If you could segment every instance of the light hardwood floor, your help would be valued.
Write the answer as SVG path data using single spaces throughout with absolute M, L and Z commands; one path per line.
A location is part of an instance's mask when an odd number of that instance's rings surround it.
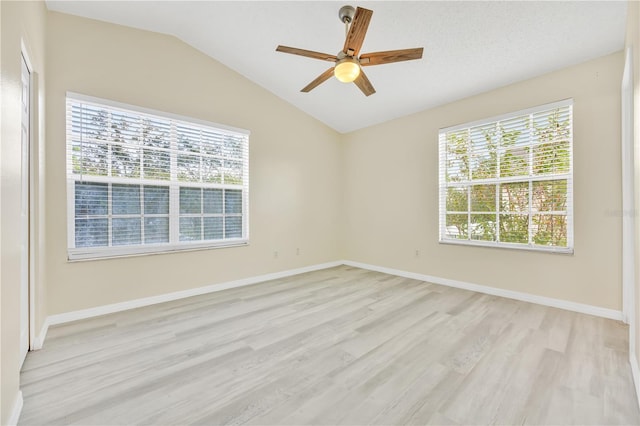
M 640 417 L 627 358 L 627 328 L 619 322 L 344 266 L 77 322 L 51 328 L 43 349 L 28 354 L 21 377 L 25 400 L 20 424 L 256 424 L 640 424 Z

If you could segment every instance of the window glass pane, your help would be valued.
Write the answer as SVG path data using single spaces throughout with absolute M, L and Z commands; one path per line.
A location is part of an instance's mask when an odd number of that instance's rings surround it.
M 107 215 L 108 211 L 108 184 L 104 183 L 99 183 L 75 182 L 75 216 L 78 217 L 86 216 Z
M 80 174 L 99 176 L 108 176 L 109 166 L 108 160 L 109 150 L 108 145 L 85 140 L 75 146 L 77 146 L 76 156 L 74 158 L 74 162 L 78 167 Z
M 533 134 L 535 143 L 550 143 L 558 141 L 567 140 L 570 138 L 570 115 L 568 106 L 548 111 L 545 111 L 533 114 Z
M 72 131 L 73 155 L 72 160 L 73 168 L 78 174 L 104 176 L 108 175 L 108 151 L 109 129 L 108 130 L 109 112 L 98 107 L 74 105 L 72 109 Z
M 201 153 L 200 145 L 201 147 L 201 133 L 199 129 L 186 125 L 180 124 L 176 126 L 178 150 L 184 152 L 197 153 Z
M 223 238 L 223 217 L 204 217 L 204 240 L 215 240 Z
M 450 238 L 461 239 L 468 239 L 468 214 L 447 214 L 446 217 L 446 230 L 445 228 L 446 237 Z
M 223 214 L 222 204 L 223 205 L 223 189 L 204 189 L 204 214 Z M 230 192 L 228 189 L 226 193 Z
M 193 155 L 178 155 L 177 158 L 178 178 L 180 181 L 199 182 L 200 180 L 200 157 Z
M 528 215 L 510 214 L 506 215 L 500 215 L 500 241 L 503 242 L 519 243 L 528 244 Z
M 202 170 L 203 182 L 210 183 L 222 183 L 222 160 L 214 158 L 208 157 L 202 157 Z
M 461 212 L 468 211 L 468 191 L 467 187 L 448 187 L 447 190 L 446 210 L 452 212 Z
M 500 177 L 529 176 L 529 157 L 530 147 L 517 147 L 515 148 L 510 148 L 502 151 L 500 161 Z
M 107 109 L 92 105 L 75 105 L 73 109 L 73 131 L 86 136 L 89 139 L 104 141 L 109 139 L 109 112 Z
M 483 211 L 491 212 L 496 211 L 496 185 L 473 185 L 471 188 L 471 211 L 476 212 L 485 212 Z
M 225 190 L 225 214 L 238 214 L 242 213 L 242 190 Z
M 180 214 L 202 214 L 201 202 L 202 194 L 202 189 L 196 188 L 180 187 Z
M 114 215 L 133 214 L 140 214 L 140 185 L 126 185 L 114 184 L 112 187 L 112 212 Z
M 225 238 L 242 238 L 242 217 L 237 217 L 225 217 Z
M 146 147 L 170 149 L 170 131 L 171 125 L 170 121 L 157 118 L 147 118 L 142 118 L 142 145 Z
M 144 186 L 144 214 L 169 214 L 169 187 L 157 186 Z
M 496 214 L 472 214 L 470 227 L 471 231 L 471 240 L 496 241 Z
M 533 182 L 533 192 L 532 196 L 533 208 L 534 211 L 567 211 L 567 180 L 553 180 L 551 181 L 545 181 Z
M 221 134 L 211 131 L 203 130 L 202 133 L 203 143 L 202 150 L 204 154 L 211 155 L 218 157 L 222 156 L 223 150 L 223 137 Z
M 111 172 L 112 176 L 123 177 L 140 177 L 140 148 L 130 146 L 113 144 L 111 147 Z
M 122 111 L 112 110 L 111 113 L 111 123 L 110 128 L 112 141 L 117 143 L 129 145 L 139 145 L 141 125 L 139 117 L 137 114 Z
M 140 150 L 138 147 L 134 147 L 123 145 L 113 144 L 111 148 L 112 150 L 112 158 L 111 162 L 112 168 L 112 176 L 119 177 L 124 177 L 135 178 L 140 176 Z
M 534 243 L 538 245 L 567 247 L 567 217 L 564 215 L 551 215 L 539 214 L 532 217 L 532 238 Z
M 491 124 L 473 128 L 470 129 L 472 158 L 471 159 L 471 169 L 472 179 L 482 179 L 495 178 L 497 174 L 497 160 L 498 138 L 498 130 L 494 122 Z
M 153 243 L 164 243 L 169 242 L 169 219 L 166 217 L 145 217 L 144 222 L 144 241 L 146 244 Z
M 108 175 L 108 158 L 109 148 L 107 142 L 109 139 L 109 114 L 107 110 L 98 107 L 74 105 L 72 109 L 72 126 L 73 154 L 72 160 L 73 170 L 78 172 L 79 174 L 104 176 Z
M 242 162 L 238 161 L 226 160 L 224 162 L 225 167 L 224 170 L 225 173 L 224 178 L 224 183 L 229 184 L 242 184 L 243 179 L 242 175 L 243 171 Z
M 446 177 L 448 182 L 459 182 L 469 180 L 469 159 L 468 155 L 469 145 L 468 132 L 465 130 L 458 132 L 446 133 Z
M 145 149 L 144 148 L 143 152 L 144 178 L 149 179 L 170 180 L 170 153 L 166 151 L 161 151 L 153 149 Z
M 528 212 L 529 200 L 529 182 L 517 182 L 513 183 L 502 183 L 499 188 L 500 194 L 500 211 L 505 212 Z
M 530 119 L 528 115 L 516 117 L 499 122 L 498 126 L 500 130 L 500 146 L 503 148 L 510 149 L 520 147 L 528 146 L 530 142 L 529 137 Z
M 533 173 L 537 175 L 542 175 L 568 173 L 570 170 L 570 150 L 568 141 L 559 141 L 551 143 L 544 144 L 534 147 Z
M 180 224 L 180 241 L 198 241 L 202 239 L 201 233 L 202 223 L 202 217 L 181 217 L 179 222 Z
M 141 244 L 141 218 L 114 218 L 112 221 L 112 245 L 130 245 Z
M 75 247 L 99 247 L 108 245 L 108 219 L 75 219 Z
M 240 138 L 234 137 L 230 135 L 226 135 L 224 138 L 224 156 L 228 158 L 242 159 L 242 141 Z

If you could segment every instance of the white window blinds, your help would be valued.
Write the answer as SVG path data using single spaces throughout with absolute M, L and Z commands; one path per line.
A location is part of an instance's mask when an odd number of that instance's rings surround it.
M 473 123 L 442 129 L 439 133 L 440 168 L 440 242 L 571 252 L 573 248 L 572 101 L 568 100 Z
M 68 93 L 66 106 L 67 140 L 68 225 L 68 253 L 70 259 L 77 259 L 179 250 L 241 244 L 248 242 L 248 132 L 204 122 Z

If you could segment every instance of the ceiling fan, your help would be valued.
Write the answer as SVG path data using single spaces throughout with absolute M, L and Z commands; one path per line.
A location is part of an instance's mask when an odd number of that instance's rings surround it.
M 373 12 L 372 10 L 359 7 L 355 9 L 351 6 L 343 6 L 339 11 L 339 19 L 345 24 L 346 38 L 343 49 L 335 55 L 328 54 L 302 49 L 279 45 L 275 51 L 335 62 L 334 66 L 328 69 L 301 90 L 301 92 L 308 92 L 327 80 L 333 75 L 340 81 L 345 83 L 354 82 L 365 95 L 369 96 L 376 92 L 374 88 L 361 67 L 418 59 L 422 58 L 423 48 L 417 48 L 367 53 L 359 55 Z

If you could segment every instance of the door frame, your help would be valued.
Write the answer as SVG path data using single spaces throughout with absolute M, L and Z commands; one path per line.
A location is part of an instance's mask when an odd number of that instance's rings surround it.
M 634 141 L 634 108 L 633 63 L 632 48 L 627 48 L 625 52 L 625 61 L 621 87 L 621 120 L 622 132 L 621 136 L 622 174 L 622 296 L 622 309 L 624 322 L 629 324 L 629 355 L 635 354 L 636 330 L 635 318 L 636 314 L 635 291 L 635 267 L 636 263 L 635 242 L 635 204 Z
M 21 56 L 24 60 L 29 72 L 29 139 L 27 147 L 28 155 L 28 184 L 26 188 L 28 192 L 28 248 L 27 252 L 28 260 L 28 308 L 29 312 L 28 317 L 28 350 L 35 350 L 34 343 L 36 339 L 35 320 L 35 264 L 34 260 L 35 236 L 35 224 L 36 220 L 34 212 L 35 191 L 34 166 L 34 149 L 35 131 L 39 128 L 36 119 L 37 114 L 34 113 L 38 105 L 37 100 L 36 74 L 33 65 L 29 51 L 25 43 L 24 38 L 21 41 Z M 25 189 L 21 188 L 21 197 Z

